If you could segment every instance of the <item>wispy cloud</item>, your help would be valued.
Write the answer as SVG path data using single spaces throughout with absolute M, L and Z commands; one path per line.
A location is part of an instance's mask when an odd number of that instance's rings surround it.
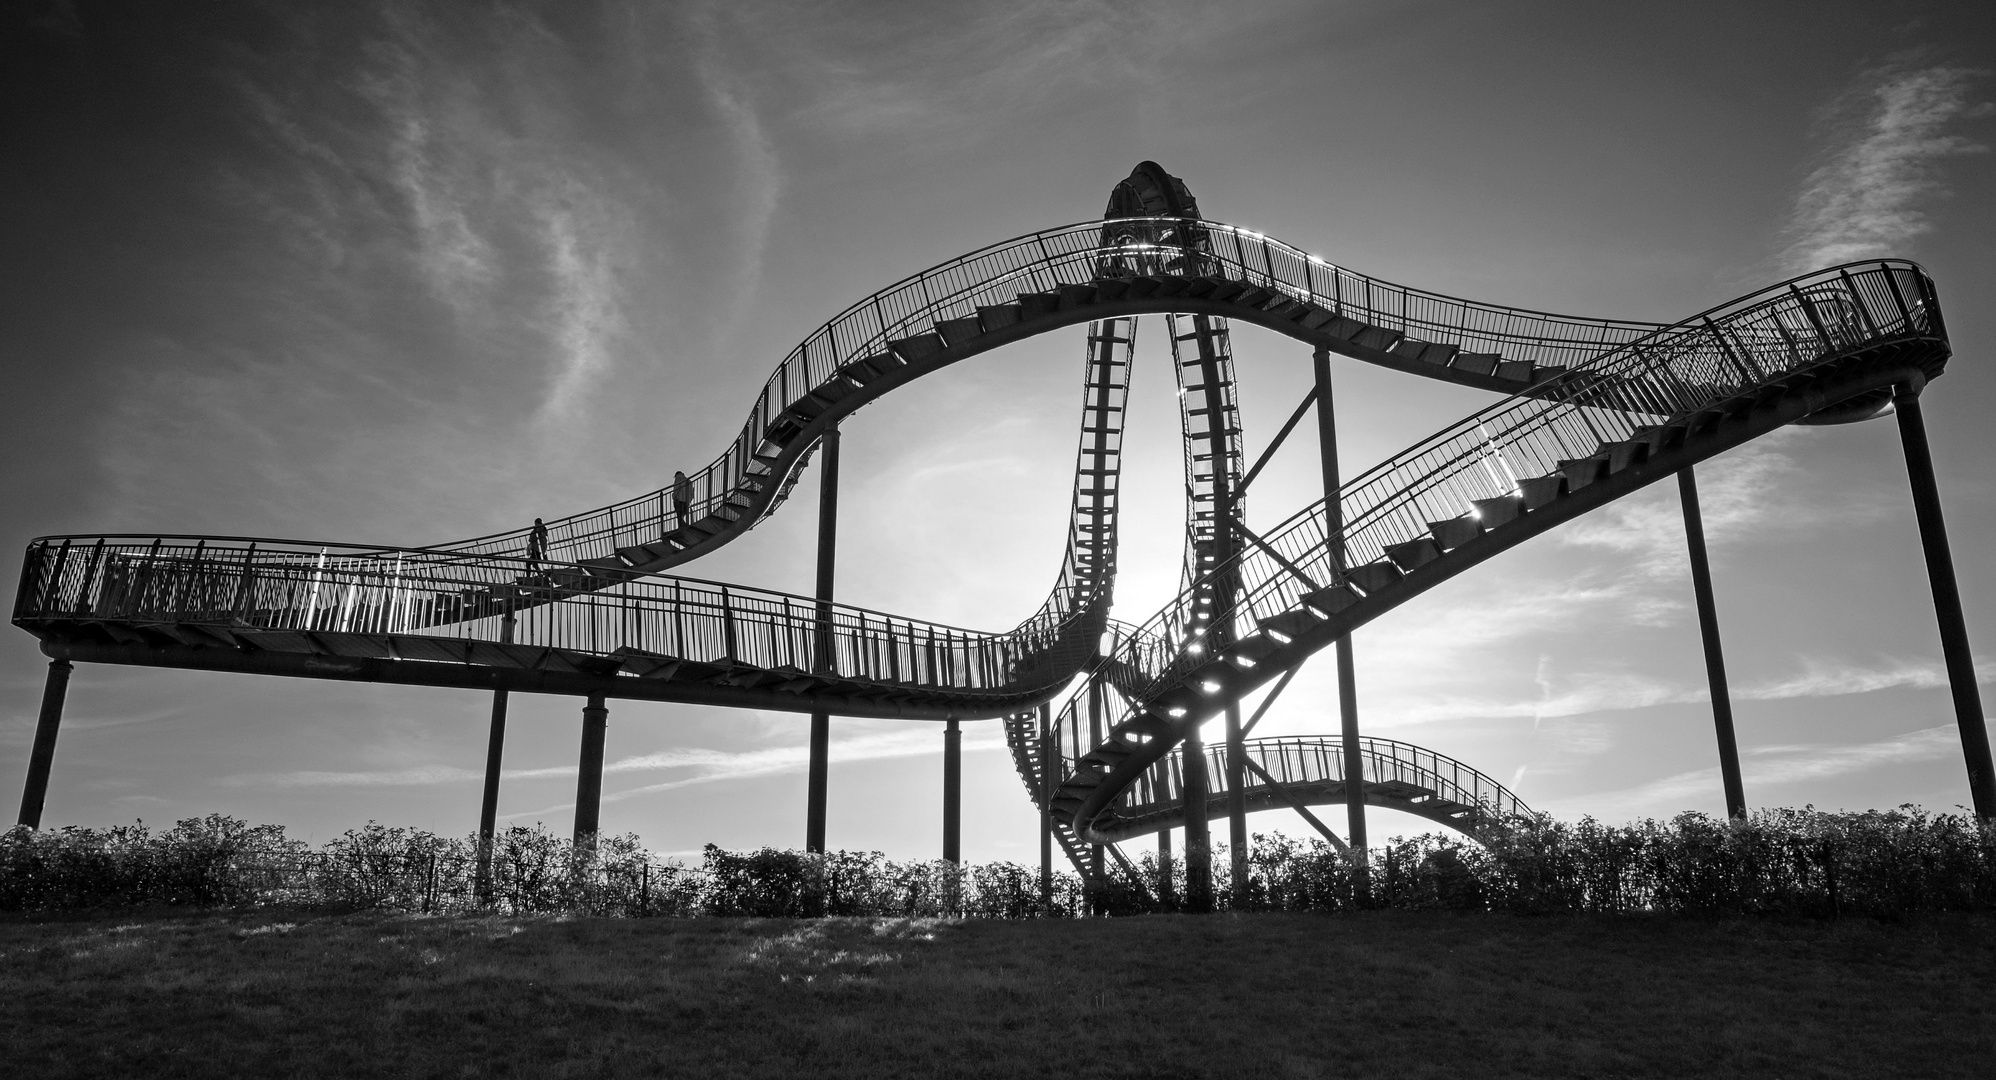
M 1972 85 L 1987 72 L 1958 66 L 1923 66 L 1904 60 L 1865 72 L 1826 115 L 1833 146 L 1826 159 L 1804 182 L 1789 225 L 1790 242 L 1782 259 L 1791 273 L 1868 257 L 1902 254 L 1903 245 L 1930 230 L 1926 205 L 1950 194 L 1938 167 L 1949 156 L 1986 151 L 1987 146 L 1950 131 L 1958 119 L 1989 114 L 1991 106 L 1972 101 Z
M 1759 748 L 1748 752 L 1740 763 L 1744 782 L 1751 791 L 1865 772 L 1886 766 L 1942 760 L 1960 753 L 1959 734 L 1954 724 L 1945 724 L 1870 742 L 1844 745 L 1797 745 Z M 1611 820 L 1627 815 L 1668 813 L 1692 803 L 1714 801 L 1722 788 L 1717 767 L 1675 774 L 1619 791 L 1586 795 L 1583 800 L 1587 812 Z
M 808 746 L 788 745 L 735 751 L 687 747 L 622 758 L 605 764 L 605 775 L 638 774 L 691 769 L 693 774 L 604 796 L 610 801 L 673 788 L 802 771 L 808 762 Z M 216 782 L 224 786 L 258 788 L 305 787 L 406 787 L 469 782 L 483 777 L 481 771 L 455 766 L 427 765 L 396 769 L 365 771 L 299 771 L 229 776 Z M 838 764 L 938 754 L 940 744 L 933 725 L 910 726 L 899 730 L 855 735 L 834 741 L 830 748 L 830 760 Z M 996 724 L 974 725 L 964 732 L 963 748 L 967 753 L 1005 749 L 1002 729 Z M 576 766 L 504 770 L 502 777 L 510 781 L 575 777 Z M 544 811 L 526 811 L 514 816 L 527 816 Z

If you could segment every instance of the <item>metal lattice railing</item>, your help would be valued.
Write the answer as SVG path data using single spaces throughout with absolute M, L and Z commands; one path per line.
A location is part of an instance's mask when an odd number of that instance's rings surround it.
M 1657 324 L 1571 317 L 1463 300 L 1373 279 L 1344 269 L 1267 236 L 1216 222 L 1143 217 L 1073 224 L 1009 240 L 916 274 L 852 305 L 812 333 L 776 367 L 731 446 L 704 468 L 689 474 L 692 497 L 684 514 L 673 505 L 669 487 L 578 515 L 548 520 L 548 557 L 571 563 L 610 556 L 619 548 L 656 541 L 664 532 L 712 516 L 731 519 L 740 513 L 745 483 L 760 487 L 780 481 L 755 454 L 787 410 L 856 361 L 887 352 L 890 342 L 929 332 L 939 322 L 976 316 L 979 308 L 1014 303 L 1021 293 L 1048 292 L 1108 275 L 1197 271 L 1281 291 L 1365 323 L 1421 340 L 1453 342 L 1467 352 L 1485 352 L 1544 366 L 1570 366 L 1657 330 Z M 472 553 L 519 554 L 528 542 L 528 529 L 519 529 L 437 547 Z M 1196 235 L 1203 249 L 1197 266 L 1185 267 L 1181 247 L 1148 241 L 1145 226 L 1154 232 L 1182 230 Z
M 1383 559 L 1387 547 L 1428 536 L 1432 523 L 1475 513 L 1474 501 L 1515 495 L 1522 480 L 1556 473 L 1562 462 L 1594 456 L 1608 444 L 1629 439 L 1642 427 L 1705 410 L 1748 390 L 1875 343 L 1943 332 L 1932 283 L 1915 263 L 1880 260 L 1832 268 L 1791 280 L 1670 326 L 1660 327 L 1602 350 L 1549 380 L 1482 410 L 1373 467 L 1340 487 L 1343 527 L 1334 539 L 1326 534 L 1326 504 L 1322 500 L 1296 513 L 1212 572 L 1240 583 L 1231 603 L 1214 609 L 1199 587 L 1187 588 L 1110 652 L 1100 666 L 1150 675 L 1146 689 L 1115 702 L 1102 727 L 1111 729 L 1209 660 L 1215 642 L 1255 632 L 1260 621 L 1297 609 L 1305 594 L 1339 581 L 1348 568 Z M 1056 723 L 1065 777 L 1093 747 L 1079 716 L 1078 698 L 1068 702 Z
M 1391 739 L 1362 737 L 1360 743 L 1364 779 L 1367 784 L 1403 784 L 1431 793 L 1436 802 L 1469 808 L 1486 817 L 1499 819 L 1531 813 L 1527 806 L 1498 781 L 1455 759 L 1415 745 Z M 1339 738 L 1310 736 L 1251 739 L 1244 742 L 1248 757 L 1280 784 L 1298 786 L 1327 783 L 1341 784 L 1345 781 L 1343 746 Z M 1120 814 L 1132 817 L 1183 803 L 1183 746 L 1179 747 L 1127 790 L 1117 805 Z M 1225 776 L 1225 746 L 1206 746 L 1207 776 Z M 1268 785 L 1252 775 L 1246 789 L 1252 795 Z

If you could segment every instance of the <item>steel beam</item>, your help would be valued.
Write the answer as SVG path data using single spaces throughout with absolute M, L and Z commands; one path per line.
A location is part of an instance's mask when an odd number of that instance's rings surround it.
M 500 784 L 505 733 L 510 691 L 502 687 L 493 692 L 488 739 L 488 748 L 480 814 L 475 882 L 476 896 L 481 904 L 489 901 L 491 889 L 490 873 L 496 824 L 496 810 Z M 501 643 L 512 643 L 517 617 L 509 605 L 501 623 Z
M 579 854 L 594 854 L 599 831 L 602 782 L 608 711 L 602 695 L 590 695 L 582 712 L 582 725 L 573 842 Z
M 818 627 L 816 638 L 816 670 L 822 674 L 834 670 L 831 602 L 834 598 L 840 431 L 835 425 L 829 428 L 821 439 L 822 450 L 816 588 Z M 809 741 L 806 848 L 810 853 L 826 851 L 829 732 L 829 713 L 820 709 L 812 713 Z
M 1713 588 L 1702 522 L 1702 517 L 1693 468 L 1687 467 L 1677 473 L 1685 526 L 1688 553 L 1708 678 L 1727 812 L 1732 819 L 1745 819 L 1747 813 L 1726 672 L 1717 619 Z
M 952 863 L 961 863 L 961 734 L 957 720 L 947 720 L 944 736 L 943 797 L 943 860 Z
M 1991 750 L 1928 441 L 1916 383 L 1897 386 L 1894 401 L 1908 469 L 1915 511 L 1934 599 L 1935 610 L 1965 761 L 1974 813 L 1985 822 L 1996 820 L 1996 772 L 1992 772 Z
M 1210 834 L 1207 805 L 1209 786 L 1202 738 L 1196 722 L 1189 725 L 1182 746 L 1182 780 L 1184 807 L 1185 853 L 1184 858 L 1186 879 L 1184 901 L 1185 910 L 1195 912 L 1211 911 L 1213 902 L 1211 872 Z
M 1319 344 L 1313 354 L 1319 425 L 1322 480 L 1325 495 L 1326 535 L 1331 541 L 1334 569 L 1341 577 L 1345 570 L 1343 551 L 1337 540 L 1342 535 L 1341 478 L 1338 454 L 1334 399 L 1327 346 Z M 1343 764 L 1347 792 L 1363 793 L 1365 782 L 1356 698 L 1353 650 L 1349 633 L 1335 638 L 1335 650 L 1338 675 Z M 1348 833 L 1354 879 L 1362 904 L 1369 895 L 1368 843 L 1363 796 L 1347 799 Z
M 1227 804 L 1229 827 L 1231 890 L 1231 902 L 1234 910 L 1244 910 L 1248 902 L 1249 857 L 1247 823 L 1247 762 L 1240 706 L 1237 700 L 1229 702 L 1225 713 L 1226 735 Z
M 1041 788 L 1040 793 L 1040 891 L 1042 914 L 1051 914 L 1053 899 L 1053 860 L 1054 822 L 1051 802 L 1059 782 L 1055 743 L 1053 736 L 1050 704 L 1042 703 L 1039 707 L 1039 759 Z
M 17 823 L 32 829 L 39 829 L 58 731 L 66 698 L 66 689 L 74 666 L 67 660 L 55 659 L 50 662 Z

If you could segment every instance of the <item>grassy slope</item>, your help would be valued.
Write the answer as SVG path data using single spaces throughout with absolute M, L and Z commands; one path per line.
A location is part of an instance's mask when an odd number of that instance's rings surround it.
M 1996 1069 L 1996 919 L 1934 918 L 1899 924 L 1375 914 L 1360 916 L 1263 915 L 1034 923 L 879 920 L 548 920 L 258 914 L 0 923 L 0 1034 L 10 1075 L 178 1075 L 1227 1076 L 1267 1077 L 1986 1076 Z

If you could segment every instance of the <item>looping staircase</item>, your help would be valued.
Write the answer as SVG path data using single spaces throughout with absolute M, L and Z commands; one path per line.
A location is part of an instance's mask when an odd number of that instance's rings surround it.
M 225 537 L 104 535 L 38 538 L 28 549 L 13 620 L 68 659 L 431 685 L 506 688 L 854 715 L 940 719 L 1006 716 L 1016 760 L 1035 798 L 1050 798 L 1070 854 L 1146 831 L 1152 820 L 1131 790 L 1171 790 L 1167 756 L 1195 724 L 1395 605 L 1540 532 L 1785 423 L 1852 423 L 1888 409 L 1893 386 L 1938 377 L 1950 353 L 1932 281 L 1911 262 L 1873 261 L 1809 274 L 1672 325 L 1579 318 L 1462 300 L 1365 277 L 1258 233 L 1202 218 L 1182 183 L 1148 162 L 1117 189 L 1105 218 L 1033 233 L 946 262 L 864 298 L 813 332 L 776 367 L 728 449 L 686 483 L 545 524 L 448 544 L 404 548 Z M 743 534 L 782 503 L 823 436 L 864 404 L 959 361 L 1058 328 L 1089 324 L 1082 427 L 1068 548 L 1058 581 L 1038 611 L 1008 632 L 978 632 L 755 588 L 661 574 Z M 1239 320 L 1382 367 L 1500 393 L 1502 400 L 1371 468 L 1338 491 L 1339 529 L 1319 502 L 1235 550 L 1214 523 L 1239 512 L 1240 438 L 1228 334 Z M 1138 628 L 1110 622 L 1121 439 L 1136 316 L 1166 313 L 1181 394 L 1189 498 L 1183 591 Z M 1085 675 L 1043 734 L 1035 710 L 1074 685 Z

